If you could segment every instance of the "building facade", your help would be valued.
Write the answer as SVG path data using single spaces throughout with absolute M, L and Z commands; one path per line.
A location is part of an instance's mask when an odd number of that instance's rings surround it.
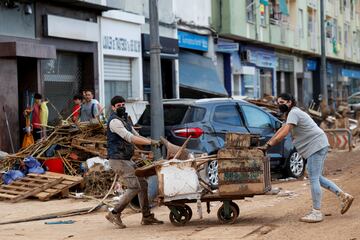
M 99 36 L 99 29 L 98 17 L 104 11 L 117 8 L 116 1 L 87 0 L 70 2 L 61 0 L 47 1 L 38 0 L 23 3 L 16 1 L 9 1 L 5 4 L 0 4 L 0 97 L 5 105 L 15 148 L 19 148 L 23 134 L 22 128 L 26 125 L 23 112 L 26 107 L 31 105 L 33 93 L 39 92 L 49 99 L 49 119 L 50 123 L 61 115 L 66 118 L 71 112 L 72 97 L 84 89 L 90 89 L 95 91 L 95 96 L 99 96 L 98 46 Z M 0 149 L 10 152 L 10 136 L 2 135 L 0 139 Z M 0 128 L 4 130 L 7 128 L 3 113 L 0 117 Z
M 236 87 L 234 94 L 245 95 L 252 97 L 261 97 L 265 94 L 269 94 L 272 87 L 271 95 L 275 95 L 284 91 L 293 93 L 302 105 L 307 106 L 312 99 L 317 100 L 321 94 L 321 84 L 319 80 L 320 72 L 320 2 L 315 0 L 300 1 L 296 0 L 244 0 L 240 1 L 232 0 L 213 0 L 212 26 L 218 32 L 219 36 L 230 39 L 237 42 L 241 45 L 253 45 L 258 48 L 266 50 L 266 54 L 258 54 L 241 47 L 239 52 L 240 64 L 240 79 L 233 82 Z M 326 49 L 327 61 L 327 83 L 329 99 L 344 99 L 350 94 L 358 90 L 359 79 L 357 77 L 359 72 L 360 6 L 360 1 L 354 0 L 325 0 Z M 269 50 L 275 52 L 276 64 L 272 71 L 257 73 L 247 67 L 252 58 L 256 58 L 260 55 L 269 59 Z M 253 92 L 249 89 L 254 85 L 256 86 Z M 246 65 L 246 71 L 241 71 Z M 240 84 L 240 90 L 236 89 Z M 256 80 L 248 80 L 252 78 Z

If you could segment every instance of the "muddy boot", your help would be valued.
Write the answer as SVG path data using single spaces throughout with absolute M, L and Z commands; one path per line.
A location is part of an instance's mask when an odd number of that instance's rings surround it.
M 348 210 L 352 204 L 352 203 L 354 199 L 354 197 L 349 194 L 345 193 L 344 194 L 343 192 L 339 194 L 339 196 L 341 203 L 340 202 L 341 210 L 341 214 L 345 214 Z
M 120 214 L 117 214 L 110 212 L 105 216 L 108 221 L 112 223 L 116 226 L 121 229 L 126 228 L 126 226 L 122 223 L 121 216 Z
M 144 225 L 148 225 L 163 224 L 164 222 L 159 220 L 154 217 L 154 214 L 151 214 L 145 217 L 144 215 L 142 218 L 141 224 Z

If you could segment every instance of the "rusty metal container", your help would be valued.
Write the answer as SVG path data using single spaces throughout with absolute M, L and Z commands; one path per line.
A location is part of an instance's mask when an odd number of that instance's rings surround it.
M 241 195 L 248 196 L 262 194 L 272 189 L 271 188 L 270 162 L 268 157 L 264 155 L 261 150 L 253 149 L 226 148 L 219 150 L 218 155 L 219 190 L 219 194 L 222 196 L 237 196 Z

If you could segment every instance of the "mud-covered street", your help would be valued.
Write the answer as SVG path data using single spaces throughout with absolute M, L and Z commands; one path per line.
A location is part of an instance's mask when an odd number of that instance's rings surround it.
M 350 210 L 344 215 L 340 215 L 339 200 L 331 193 L 325 190 L 322 210 L 325 214 L 325 220 L 320 223 L 312 224 L 299 222 L 298 219 L 311 209 L 311 200 L 308 180 L 298 181 L 284 181 L 280 180 L 273 183 L 273 188 L 281 188 L 280 194 L 274 195 L 265 195 L 238 201 L 241 213 L 237 223 L 230 225 L 220 225 L 216 216 L 217 209 L 221 204 L 216 202 L 211 204 L 212 210 L 210 214 L 206 213 L 205 204 L 203 208 L 204 219 L 200 220 L 196 211 L 196 206 L 191 204 L 194 214 L 192 221 L 183 227 L 174 227 L 168 219 L 169 211 L 166 207 L 155 208 L 154 212 L 159 219 L 165 221 L 165 225 L 155 226 L 140 226 L 141 215 L 133 212 L 129 208 L 123 218 L 123 222 L 127 225 L 127 229 L 117 229 L 104 219 L 105 212 L 101 211 L 91 214 L 66 218 L 5 225 L 0 226 L 1 239 L 60 239 L 207 239 L 337 239 L 351 240 L 360 239 L 360 206 L 358 202 L 360 195 L 359 183 L 360 179 L 360 149 L 358 148 L 351 152 L 341 151 L 331 152 L 326 162 L 325 174 L 345 190 L 354 195 L 355 200 Z M 26 200 L 15 204 L 0 202 L 1 222 L 5 221 L 74 209 L 94 206 L 97 202 L 71 199 L 42 202 L 34 200 Z M 53 222 L 60 220 L 74 220 L 73 224 L 59 224 L 49 225 L 44 222 Z

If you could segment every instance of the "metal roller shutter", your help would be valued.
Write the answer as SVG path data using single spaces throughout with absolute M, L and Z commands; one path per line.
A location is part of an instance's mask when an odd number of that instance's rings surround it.
M 105 103 L 107 111 L 110 107 L 110 101 L 112 97 L 116 95 L 120 95 L 126 98 L 131 97 L 131 84 L 132 76 L 131 71 L 132 73 L 131 58 L 122 58 L 106 56 L 104 58 L 104 71 L 105 93 Z

